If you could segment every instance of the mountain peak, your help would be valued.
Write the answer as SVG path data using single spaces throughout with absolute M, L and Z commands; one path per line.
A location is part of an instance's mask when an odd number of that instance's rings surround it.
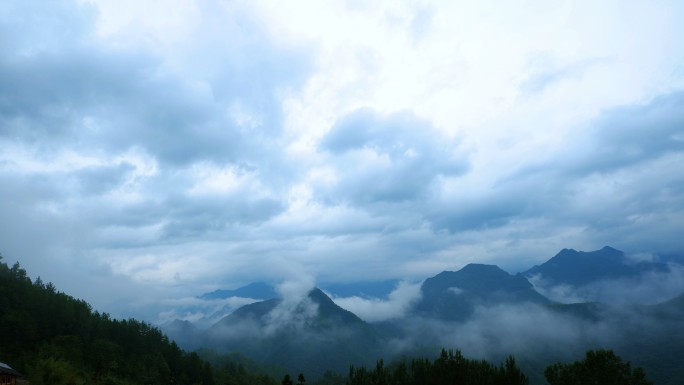
M 603 246 L 600 251 L 604 253 L 619 254 L 621 255 L 624 254 L 623 252 L 617 249 L 613 248 L 609 246 Z
M 322 369 L 344 370 L 348 363 L 359 364 L 360 355 L 373 354 L 379 345 L 377 333 L 365 322 L 352 313 L 338 306 L 320 288 L 313 288 L 306 296 L 291 300 L 275 299 L 253 303 L 242 307 L 215 324 L 205 333 L 205 340 L 211 341 L 209 346 L 219 351 L 238 351 L 272 364 L 276 364 L 306 372 L 322 375 Z
M 564 249 L 547 261 L 528 270 L 523 273 L 524 276 L 529 277 L 540 274 L 545 279 L 551 280 L 557 283 L 576 285 L 582 285 L 599 279 L 632 275 L 636 273 L 633 267 L 628 266 L 623 252 L 609 246 L 604 246 L 602 249 L 589 252 L 579 251 L 571 249 Z
M 323 303 L 327 304 L 330 303 L 334 303 L 331 298 L 327 295 L 320 289 L 316 287 L 311 290 L 310 290 L 308 294 L 308 298 L 312 299 L 315 302 L 320 304 Z
M 560 252 L 556 254 L 556 256 L 567 255 L 575 255 L 579 252 L 578 251 L 572 248 L 563 248 Z
M 443 291 L 455 287 L 461 290 L 465 290 L 478 293 L 485 292 L 496 291 L 508 286 L 513 283 L 518 286 L 528 287 L 529 283 L 524 279 L 520 280 L 495 265 L 471 263 L 456 272 L 450 271 L 445 271 L 440 273 L 434 277 L 426 280 L 423 285 L 423 289 L 428 291 L 434 289 L 438 291 Z
M 479 264 L 469 264 L 458 271 L 444 271 L 433 277 L 426 280 L 421 287 L 422 299 L 416 304 L 415 308 L 420 315 L 450 320 L 464 319 L 472 313 L 476 305 L 481 304 L 516 303 L 522 302 L 549 303 L 550 301 L 535 291 L 527 279 L 519 275 L 513 276 L 495 265 Z
M 339 306 L 326 294 L 320 288 L 314 288 L 308 293 L 308 298 L 318 305 L 318 316 L 321 318 L 328 318 L 333 317 L 343 324 L 349 324 L 364 323 L 361 319 L 353 313 Z
M 463 267 L 458 273 L 465 274 L 476 274 L 483 275 L 481 274 L 494 275 L 509 275 L 506 272 L 496 265 L 484 264 L 474 263 L 470 263 Z

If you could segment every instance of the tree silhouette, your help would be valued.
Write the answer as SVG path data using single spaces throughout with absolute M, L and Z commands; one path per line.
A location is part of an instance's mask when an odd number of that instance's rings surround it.
M 424 358 L 411 360 L 410 363 L 402 361 L 389 366 L 384 365 L 383 359 L 378 361 L 374 370 L 369 370 L 364 367 L 350 367 L 347 385 L 423 385 L 427 384 L 436 385 L 450 385 L 454 384 L 467 385 L 485 384 L 490 385 L 528 385 L 528 379 L 517 366 L 513 357 L 509 357 L 504 364 L 498 367 L 487 362 L 467 359 L 458 351 L 452 351 L 442 350 L 440 356 L 434 361 Z
M 620 357 L 614 354 L 612 350 L 591 350 L 586 353 L 585 359 L 581 361 L 577 361 L 571 364 L 566 364 L 556 363 L 546 368 L 545 372 L 545 376 L 549 385 L 652 385 L 652 382 L 646 379 L 643 369 L 639 367 L 632 369 L 629 362 L 623 363 Z
M 156 327 L 133 319 L 123 320 L 112 319 L 108 314 L 93 311 L 90 305 L 58 291 L 52 283 L 44 283 L 40 278 L 33 283 L 23 268 L 17 263 L 10 267 L 0 260 L 0 328 L 3 332 L 0 341 L 0 350 L 3 354 L 3 361 L 9 363 L 28 378 L 32 384 L 41 385 L 78 384 L 113 384 L 122 385 L 150 383 L 190 383 L 206 385 L 214 385 L 214 372 L 212 366 L 198 357 L 196 353 L 185 353 Z

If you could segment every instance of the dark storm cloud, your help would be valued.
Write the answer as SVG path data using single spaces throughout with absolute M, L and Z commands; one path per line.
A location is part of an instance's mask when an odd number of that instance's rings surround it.
M 357 205 L 367 205 L 377 203 L 395 203 L 425 199 L 432 183 L 442 176 L 459 176 L 468 170 L 468 163 L 458 149 L 441 140 L 430 123 L 408 112 L 398 113 L 384 116 L 370 109 L 361 109 L 351 113 L 338 121 L 321 141 L 321 147 L 331 153 L 334 157 L 333 161 L 340 176 L 340 181 L 334 191 L 329 191 L 327 199 L 349 201 Z
M 164 227 L 164 238 L 168 240 L 179 240 L 187 237 L 200 235 L 212 231 L 219 231 L 224 230 L 226 226 L 233 224 L 252 225 L 260 223 L 283 211 L 285 207 L 279 200 L 267 198 L 246 199 L 235 197 L 222 197 L 198 199 L 190 199 L 186 197 L 172 197 L 162 207 L 162 211 L 170 221 Z
M 429 206 L 427 213 L 432 224 L 438 229 L 447 229 L 452 232 L 456 232 L 477 229 L 497 228 L 507 225 L 511 221 L 525 214 L 531 200 L 531 196 L 522 194 L 516 187 L 502 189 L 476 196 L 470 196 L 451 201 L 434 202 L 435 204 Z
M 675 92 L 658 96 L 649 102 L 642 104 L 624 106 L 603 112 L 585 128 L 578 128 L 578 135 L 570 137 L 560 153 L 554 154 L 554 158 L 539 162 L 534 166 L 528 166 L 507 180 L 528 177 L 532 175 L 545 175 L 560 179 L 568 179 L 586 176 L 596 173 L 608 174 L 671 154 L 684 152 L 684 92 Z
M 67 140 L 78 138 L 78 119 L 89 115 L 98 103 L 125 96 L 133 91 L 129 80 L 144 62 L 143 55 L 131 55 L 124 52 L 112 55 L 91 43 L 87 37 L 92 31 L 95 13 L 92 9 L 77 6 L 71 2 L 63 1 L 25 2 L 14 1 L 7 3 L 9 8 L 0 20 L 0 27 L 8 38 L 2 40 L 3 52 L 0 56 L 0 69 L 4 75 L 0 79 L 0 116 L 2 123 L 1 135 L 22 140 L 47 142 L 67 136 Z
M 198 95 L 197 90 L 190 88 L 172 77 L 157 74 L 157 63 L 155 59 L 133 53 L 93 52 L 86 46 L 75 50 L 36 55 L 9 63 L 2 63 L 2 72 L 8 75 L 0 83 L 0 93 L 13 96 L 2 103 L 3 133 L 6 137 L 18 137 L 27 142 L 38 142 L 45 147 L 104 145 L 111 151 L 123 151 L 132 146 L 141 146 L 162 161 L 178 165 L 206 159 L 221 161 L 234 161 L 245 158 L 257 144 L 237 129 L 235 122 L 228 118 L 223 118 L 216 100 Z
M 90 166 L 74 171 L 41 171 L 31 174 L 17 174 L 7 173 L 2 176 L 13 189 L 7 189 L 15 195 L 12 200 L 25 202 L 28 207 L 32 203 L 54 204 L 58 207 L 71 199 L 76 199 L 80 196 L 96 196 L 110 191 L 115 188 L 120 186 L 135 167 L 125 162 L 112 165 L 96 166 Z
M 587 136 L 575 138 L 576 142 L 569 144 L 566 152 L 562 153 L 552 165 L 558 173 L 567 174 L 567 177 L 587 175 L 594 173 L 611 173 L 665 156 L 669 154 L 684 152 L 684 92 L 675 92 L 658 96 L 648 103 L 620 107 L 604 112 L 592 123 Z
M 0 145 L 3 149 L 0 170 L 3 221 L 0 225 L 0 247 L 5 255 L 18 259 L 34 274 L 55 273 L 50 279 L 61 287 L 73 289 L 78 285 L 62 266 L 80 266 L 81 272 L 96 272 L 104 283 L 113 275 L 141 276 L 177 274 L 176 268 L 160 273 L 126 260 L 154 254 L 158 265 L 168 260 L 162 256 L 175 253 L 178 245 L 222 241 L 245 231 L 232 229 L 257 226 L 283 211 L 286 206 L 280 195 L 296 166 L 289 164 L 282 150 L 282 95 L 303 82 L 310 58 L 300 48 L 272 43 L 250 10 L 236 8 L 229 19 L 218 4 L 202 2 L 203 23 L 169 53 L 96 35 L 98 9 L 68 1 L 8 1 L 0 5 Z M 233 175 L 232 187 L 220 185 L 222 175 Z M 220 184 L 215 191 L 203 191 L 206 181 Z
M 68 243 L 76 238 L 75 234 L 84 235 L 83 228 L 70 217 L 62 215 L 59 210 L 59 201 L 69 195 L 63 184 L 55 183 L 55 179 L 42 176 L 30 176 L 7 173 L 0 173 L 0 210 L 3 219 L 0 223 L 0 243 L 2 247 L 1 254 L 15 258 L 21 258 L 22 265 L 30 268 L 48 264 L 40 257 L 49 253 L 56 254 Z
M 107 192 L 121 185 L 127 177 L 135 168 L 133 165 L 126 163 L 121 163 L 114 165 L 110 165 L 99 167 L 87 167 L 75 173 L 82 193 L 89 195 L 95 195 Z
M 122 151 L 134 146 L 140 146 L 161 161 L 176 165 L 185 165 L 202 160 L 229 162 L 258 163 L 268 154 L 274 154 L 279 148 L 272 137 L 280 131 L 282 116 L 275 90 L 288 87 L 299 82 L 307 61 L 303 53 L 270 46 L 265 36 L 253 35 L 250 40 L 232 41 L 206 39 L 196 42 L 190 49 L 194 59 L 178 67 L 196 65 L 190 77 L 177 77 L 158 56 L 134 49 L 119 49 L 96 44 L 92 39 L 93 23 L 87 16 L 94 17 L 95 13 L 66 2 L 43 9 L 23 9 L 23 5 L 13 4 L 7 15 L 13 12 L 32 15 L 18 23 L 8 16 L 0 20 L 8 36 L 37 35 L 24 45 L 13 49 L 17 42 L 7 41 L 8 49 L 0 57 L 0 70 L 4 75 L 0 80 L 0 118 L 2 122 L 0 135 L 43 146 L 47 149 L 64 146 L 103 146 L 110 151 Z M 247 131 L 226 112 L 234 102 L 254 115 L 251 128 Z M 217 29 L 218 20 L 209 20 L 207 28 Z M 242 22 L 248 30 L 250 22 L 248 18 Z M 69 26 L 64 32 L 60 29 L 63 23 Z M 36 44 L 47 40 L 51 44 Z
M 591 122 L 586 128 L 588 135 L 582 134 L 568 138 L 560 152 L 536 161 L 536 165 L 504 176 L 483 193 L 454 198 L 444 197 L 431 207 L 431 221 L 438 228 L 445 228 L 451 231 L 503 226 L 516 221 L 553 218 L 552 226 L 581 226 L 596 231 L 597 242 L 603 237 L 605 243 L 626 244 L 636 247 L 638 243 L 648 241 L 653 236 L 675 249 L 681 245 L 674 235 L 673 222 L 661 220 L 671 214 L 684 212 L 682 188 L 684 181 L 682 174 L 675 172 L 677 159 L 684 151 L 684 93 L 674 93 L 658 97 L 648 103 L 621 107 L 607 111 Z M 649 220 L 660 216 L 661 221 Z M 640 224 L 636 218 L 643 218 Z
M 132 202 L 114 202 L 109 206 L 96 199 L 90 199 L 78 205 L 86 211 L 85 218 L 106 232 L 114 228 L 123 229 L 142 229 L 159 226 L 159 232 L 150 238 L 140 239 L 135 238 L 125 241 L 117 241 L 116 247 L 137 246 L 152 246 L 156 244 L 187 242 L 203 239 L 215 239 L 233 226 L 255 226 L 281 213 L 285 208 L 284 202 L 277 198 L 258 194 L 248 189 L 240 188 L 234 191 L 214 194 L 195 195 L 188 192 L 187 179 L 166 175 L 155 177 L 160 179 L 152 183 L 148 188 L 149 195 Z M 162 186 L 176 186 L 160 194 Z M 108 247 L 106 243 L 98 245 Z M 113 183 L 110 178 L 106 183 Z

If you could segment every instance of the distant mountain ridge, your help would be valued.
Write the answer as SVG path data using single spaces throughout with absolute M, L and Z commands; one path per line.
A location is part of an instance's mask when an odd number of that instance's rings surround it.
M 549 285 L 581 286 L 609 280 L 630 279 L 645 274 L 670 272 L 670 266 L 665 263 L 629 260 L 623 252 L 609 247 L 587 253 L 565 248 L 544 263 L 518 274 L 511 274 L 494 265 L 470 264 L 457 271 L 444 271 L 425 280 L 420 287 L 420 298 L 407 308 L 403 316 L 378 323 L 371 324 L 339 306 L 322 290 L 315 288 L 296 301 L 276 297 L 255 302 L 236 309 L 206 330 L 193 329 L 188 321 L 173 324 L 177 332 L 192 335 L 176 336 L 169 330 L 169 336 L 193 347 L 209 347 L 221 352 L 240 352 L 260 363 L 278 364 L 293 372 L 303 372 L 319 377 L 326 368 L 344 373 L 349 364 L 369 364 L 378 356 L 391 357 L 387 347 L 391 346 L 392 354 L 416 354 L 416 350 L 404 350 L 411 344 L 425 352 L 459 338 L 459 328 L 466 328 L 463 333 L 480 333 L 479 344 L 490 340 L 497 347 L 497 335 L 510 310 L 519 319 L 525 319 L 527 324 L 539 324 L 553 329 L 543 338 L 561 338 L 565 330 L 555 331 L 552 325 L 542 325 L 552 319 L 563 325 L 610 325 L 623 340 L 643 327 L 651 334 L 615 346 L 636 357 L 644 350 L 664 363 L 643 358 L 652 367 L 672 366 L 668 357 L 684 352 L 684 334 L 675 330 L 684 320 L 684 294 L 655 306 L 619 306 L 594 302 L 572 303 L 558 303 L 541 294 L 530 281 L 529 277 L 542 277 Z M 555 352 L 554 345 L 534 342 L 535 348 L 528 348 L 529 358 L 538 363 L 539 358 Z M 676 342 L 663 353 L 651 351 L 655 348 L 647 336 L 652 334 L 661 345 L 668 341 L 668 336 L 675 336 Z M 624 327 L 622 319 L 624 315 L 643 320 L 643 325 L 636 322 Z M 492 330 L 480 330 L 471 322 L 474 318 L 485 322 Z M 594 333 L 580 334 L 585 343 L 599 343 L 607 340 L 592 340 Z M 667 330 L 652 330 L 657 323 L 654 319 L 666 322 Z M 227 292 L 245 294 L 246 289 L 216 293 L 219 297 Z M 456 333 L 450 338 L 441 333 Z M 677 375 L 662 369 L 669 376 Z M 352 285 L 351 290 L 361 287 Z
M 462 320 L 470 316 L 476 306 L 509 303 L 525 303 L 548 304 L 552 302 L 537 292 L 525 277 L 512 275 L 494 265 L 470 264 L 458 271 L 445 271 L 425 280 L 421 287 L 422 299 L 413 307 L 416 314 L 426 317 L 447 320 Z
M 251 283 L 245 286 L 233 290 L 227 289 L 221 289 L 200 295 L 198 298 L 206 300 L 220 299 L 224 299 L 232 297 L 239 297 L 265 300 L 278 297 L 278 294 L 273 286 L 267 283 L 261 282 L 257 282 L 255 283 Z
M 669 270 L 667 264 L 655 262 L 632 262 L 627 259 L 624 252 L 605 245 L 602 249 L 590 252 L 577 251 L 573 249 L 564 249 L 543 264 L 535 266 L 521 274 L 529 278 L 539 274 L 545 279 L 557 284 L 583 285 L 600 280 L 622 278 L 636 276 L 645 272 L 665 272 Z
M 400 281 L 396 279 L 365 282 L 343 283 L 324 283 L 320 285 L 321 289 L 337 297 L 350 297 L 355 296 L 363 298 L 387 298 L 390 293 L 396 288 Z M 199 295 L 198 298 L 205 300 L 224 299 L 235 297 L 248 298 L 264 300 L 281 297 L 273 284 L 262 282 L 256 282 L 234 289 L 220 289 Z
M 379 334 L 371 326 L 354 314 L 338 306 L 322 290 L 314 288 L 304 298 L 288 303 L 285 299 L 277 298 L 258 302 L 243 306 L 216 323 L 207 330 L 197 333 L 194 338 L 203 341 L 204 346 L 223 352 L 238 351 L 262 363 L 277 364 L 295 371 L 318 376 L 323 375 L 323 369 L 332 369 L 344 372 L 350 364 L 368 364 L 380 354 Z
M 665 263 L 646 261 L 637 262 L 626 257 L 625 252 L 606 246 L 599 250 L 587 252 L 570 249 L 564 249 L 545 262 L 515 275 L 510 274 L 495 265 L 470 264 L 457 271 L 445 271 L 425 280 L 421 286 L 421 299 L 408 309 L 411 314 L 423 317 L 447 320 L 462 320 L 468 317 L 477 306 L 502 304 L 529 303 L 546 305 L 554 302 L 543 289 L 563 285 L 571 287 L 580 287 L 604 280 L 632 278 L 647 273 L 666 273 L 670 271 L 669 265 Z M 399 280 L 385 280 L 387 281 L 345 284 L 327 284 L 323 289 L 335 296 L 386 299 L 391 291 L 397 286 Z M 243 297 L 263 300 L 278 299 L 279 295 L 273 285 L 262 281 L 232 290 L 218 290 L 198 296 L 202 299 L 220 299 L 234 297 Z M 233 310 L 238 315 L 247 310 L 268 305 L 258 302 L 243 308 Z M 225 307 L 221 311 L 214 313 L 211 319 L 234 312 L 229 307 Z M 535 286 L 530 283 L 531 278 L 535 279 Z M 276 304 L 278 301 L 266 303 Z

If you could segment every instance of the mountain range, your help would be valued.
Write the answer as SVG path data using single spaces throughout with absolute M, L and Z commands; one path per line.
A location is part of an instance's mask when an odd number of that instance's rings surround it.
M 684 287 L 676 286 L 659 289 L 680 290 L 670 301 L 645 305 L 629 302 L 628 298 L 617 304 L 592 301 L 566 303 L 542 294 L 557 293 L 560 287 L 569 299 L 592 290 L 610 289 L 610 282 L 642 282 L 665 276 L 681 285 L 681 265 L 650 260 L 636 260 L 610 246 L 591 252 L 564 249 L 544 263 L 512 276 L 495 265 L 470 264 L 457 271 L 444 271 L 422 282 L 419 295 L 401 315 L 381 322 L 369 323 L 339 306 L 322 290 L 315 288 L 296 297 L 280 298 L 273 286 L 261 283 L 230 291 L 226 290 L 204 294 L 199 298 L 213 298 L 250 293 L 268 293 L 277 295 L 238 308 L 206 329 L 201 329 L 187 321 L 176 320 L 162 328 L 185 349 L 208 347 L 220 352 L 240 352 L 259 362 L 280 365 L 294 372 L 305 372 L 316 379 L 329 369 L 344 373 L 349 365 L 371 364 L 380 355 L 388 358 L 421 353 L 445 346 L 461 349 L 477 358 L 498 359 L 510 352 L 521 357 L 521 365 L 530 371 L 532 383 L 541 381 L 543 368 L 555 360 L 572 359 L 587 348 L 606 347 L 617 349 L 637 363 L 658 369 L 663 381 L 684 374 L 684 366 L 673 359 L 684 354 L 684 333 L 676 331 L 684 321 Z M 664 350 L 651 341 L 668 342 Z M 349 290 L 345 292 L 362 298 L 363 294 Z

